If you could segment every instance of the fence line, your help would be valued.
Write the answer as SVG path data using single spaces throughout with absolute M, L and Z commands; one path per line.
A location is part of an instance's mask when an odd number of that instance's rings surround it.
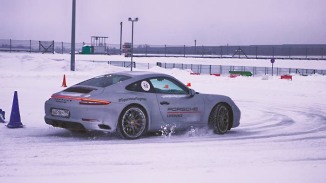
M 185 57 L 208 58 L 237 58 L 260 59 L 268 59 L 272 58 L 279 59 L 304 59 L 311 60 L 309 59 L 320 60 L 326 60 L 326 45 L 276 45 L 254 46 L 201 46 L 199 47 L 182 45 L 184 46 L 166 46 L 168 45 L 161 46 L 145 45 L 134 48 L 134 56 L 147 57 Z
M 234 66 L 216 65 L 212 65 L 192 64 L 170 63 L 165 63 L 157 62 L 157 66 L 168 69 L 176 68 L 184 70 L 187 69 L 191 70 L 193 73 L 202 74 L 229 74 L 230 71 L 232 71 L 251 72 L 253 76 L 265 75 L 274 73 L 275 75 L 280 76 L 278 75 L 295 74 L 306 75 L 317 74 L 326 75 L 326 70 L 308 69 L 291 68 L 265 67 L 242 66 Z
M 326 44 L 314 45 L 305 44 L 289 45 L 259 45 L 237 46 L 205 46 L 169 45 L 149 45 L 146 44 L 142 45 L 134 45 L 134 56 L 149 57 L 187 57 L 210 58 L 239 58 L 262 59 L 268 59 L 272 58 L 281 59 L 301 59 L 326 60 Z M 19 51 L 28 52 L 55 53 L 66 54 L 71 52 L 71 44 L 66 42 L 56 42 L 52 40 L 48 41 L 22 40 L 4 39 L 0 39 L 0 51 L 19 52 Z M 120 50 L 120 44 L 107 44 L 104 54 L 115 55 L 123 54 L 124 50 Z M 83 43 L 75 43 L 76 52 L 82 53 L 83 46 L 91 44 L 83 42 Z
M 141 69 L 150 69 L 151 67 L 158 66 L 167 69 L 171 69 L 176 68 L 184 70 L 191 70 L 195 74 L 202 74 L 217 75 L 215 74 L 225 75 L 229 74 L 231 70 L 232 71 L 249 72 L 254 76 L 258 76 L 272 74 L 272 73 L 278 76 L 290 74 L 299 74 L 304 76 L 314 74 L 326 75 L 326 70 L 309 69 L 295 68 L 264 67 L 244 66 L 236 66 L 214 65 L 191 64 L 175 63 L 164 63 L 160 62 L 152 63 L 137 63 L 133 62 L 133 67 Z M 107 61 L 108 64 L 120 67 L 130 67 L 130 61 Z

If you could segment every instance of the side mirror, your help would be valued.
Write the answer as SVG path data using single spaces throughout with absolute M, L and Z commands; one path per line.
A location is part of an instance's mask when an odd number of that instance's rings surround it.
M 189 89 L 189 96 L 192 97 L 196 94 L 196 91 L 192 89 Z

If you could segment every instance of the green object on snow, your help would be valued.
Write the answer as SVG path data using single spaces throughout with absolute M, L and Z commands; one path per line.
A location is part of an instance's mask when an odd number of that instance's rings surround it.
M 252 73 L 249 71 L 229 71 L 229 74 L 238 74 L 242 76 L 252 76 Z

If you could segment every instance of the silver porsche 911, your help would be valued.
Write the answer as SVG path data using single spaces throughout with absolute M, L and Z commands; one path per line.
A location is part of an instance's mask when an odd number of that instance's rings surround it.
M 45 102 L 45 122 L 50 125 L 77 131 L 91 131 L 95 130 L 119 133 L 123 138 L 130 139 L 136 139 L 148 132 L 162 131 L 162 127 L 172 125 L 177 129 L 185 129 L 191 127 L 205 125 L 212 129 L 218 134 L 223 134 L 232 128 L 239 126 L 241 112 L 236 105 L 229 97 L 221 95 L 203 94 L 194 91 L 173 77 L 165 74 L 148 72 L 133 72 L 121 72 L 99 76 L 82 82 L 52 95 L 50 99 Z

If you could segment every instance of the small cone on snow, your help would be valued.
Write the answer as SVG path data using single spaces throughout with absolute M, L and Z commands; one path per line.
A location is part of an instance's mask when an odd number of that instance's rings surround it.
M 0 123 L 5 123 L 4 119 L 5 121 L 5 110 L 4 112 L 1 108 L 0 111 Z
M 187 87 L 191 87 L 191 83 L 187 83 Z
M 18 95 L 16 90 L 14 93 L 14 95 L 12 107 L 10 118 L 10 120 L 7 126 L 9 128 L 22 128 L 23 126 L 23 125 L 21 121 L 20 112 L 19 110 Z
M 65 75 L 63 76 L 62 87 L 67 87 L 66 80 L 66 76 Z

